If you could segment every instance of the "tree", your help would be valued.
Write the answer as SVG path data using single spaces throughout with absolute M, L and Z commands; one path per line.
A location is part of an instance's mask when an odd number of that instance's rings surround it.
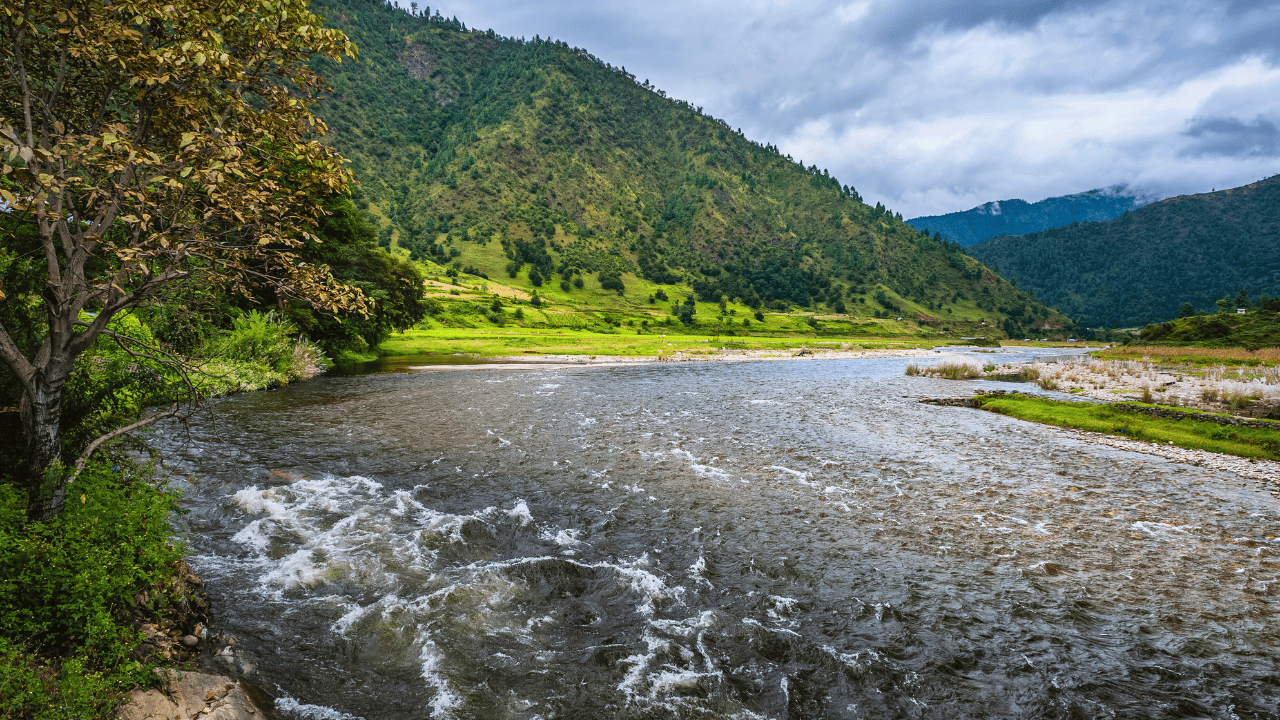
M 1194 316 L 1196 314 L 1193 306 L 1188 302 L 1184 302 L 1180 309 L 1177 317 L 1182 318 Z
M 674 309 L 676 317 L 686 326 L 692 326 L 696 324 L 695 316 L 696 314 L 696 302 L 691 295 L 682 303 L 676 304 Z
M 308 65 L 315 54 L 339 61 L 356 50 L 343 33 L 323 28 L 304 0 L 18 0 L 0 8 L 0 148 L 5 152 L 0 197 L 8 206 L 8 221 L 38 238 L 44 273 L 42 328 L 33 342 L 23 344 L 9 327 L 0 326 L 0 356 L 22 386 L 20 410 L 26 445 L 25 475 L 32 519 L 51 518 L 61 513 L 68 483 L 103 442 L 166 417 L 183 415 L 176 406 L 100 436 L 87 444 L 71 467 L 64 465 L 60 415 L 64 389 L 78 357 L 102 336 L 143 355 L 158 352 L 111 333 L 110 322 L 131 308 L 162 301 L 181 284 L 198 283 L 216 291 L 246 294 L 267 285 L 280 297 L 301 297 L 320 310 L 354 309 L 368 302 L 358 290 L 336 282 L 325 267 L 300 261 L 296 254 L 323 212 L 319 199 L 345 191 L 350 178 L 338 155 L 314 139 L 326 130 L 311 111 L 311 103 L 326 86 Z

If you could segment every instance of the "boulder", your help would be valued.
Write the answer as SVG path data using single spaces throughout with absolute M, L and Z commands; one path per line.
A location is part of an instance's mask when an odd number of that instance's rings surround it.
M 264 706 L 254 700 L 250 693 L 261 696 L 261 693 L 232 678 L 200 672 L 176 671 L 171 676 L 170 681 L 164 689 L 135 690 L 118 715 L 119 720 L 239 720 L 263 720 L 268 716 Z

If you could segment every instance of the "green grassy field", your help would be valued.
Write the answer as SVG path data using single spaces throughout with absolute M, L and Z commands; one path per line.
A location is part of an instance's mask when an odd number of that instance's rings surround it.
M 1059 401 L 1016 394 L 990 397 L 978 396 L 982 409 L 1029 421 L 1122 436 L 1127 438 L 1245 457 L 1280 460 L 1280 430 L 1220 426 L 1215 423 L 1185 419 L 1178 420 L 1161 418 L 1126 411 L 1123 404 L 1113 405 Z
M 741 336 L 690 334 L 667 334 L 658 329 L 642 332 L 626 327 L 607 333 L 568 329 L 564 330 L 496 326 L 488 328 L 458 328 L 440 327 L 413 330 L 394 335 L 380 346 L 380 351 L 387 356 L 395 356 L 463 353 L 480 357 L 492 357 L 518 355 L 588 355 L 652 357 L 680 352 L 686 354 L 714 354 L 722 348 L 775 351 L 781 355 L 790 353 L 793 348 L 840 349 L 847 345 L 849 349 L 926 348 L 939 344 L 915 338 L 867 337 L 856 338 Z
M 412 330 L 395 334 L 367 354 L 349 353 L 335 359 L 340 362 L 369 361 L 377 357 L 461 353 L 484 357 L 530 354 L 569 355 L 655 356 L 659 354 L 712 352 L 719 349 L 784 350 L 797 347 L 866 349 L 925 347 L 959 343 L 960 334 L 972 333 L 976 323 L 938 329 L 908 319 L 878 318 L 857 312 L 829 314 L 794 307 L 790 311 L 756 310 L 738 302 L 696 303 L 695 324 L 687 326 L 675 317 L 675 306 L 689 298 L 688 287 L 653 284 L 624 272 L 625 291 L 606 290 L 589 278 L 582 288 L 561 289 L 558 279 L 536 287 L 502 273 L 501 280 L 462 273 L 450 277 L 447 267 L 424 261 L 428 296 L 435 305 L 431 315 Z M 493 271 L 479 257 L 465 257 L 481 272 Z

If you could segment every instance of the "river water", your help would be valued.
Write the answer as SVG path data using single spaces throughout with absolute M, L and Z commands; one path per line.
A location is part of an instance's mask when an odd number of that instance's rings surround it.
M 1280 693 L 1278 502 L 1228 474 L 1083 442 L 1068 432 L 972 410 L 919 404 L 920 397 L 962 395 L 986 384 L 903 376 L 906 358 L 818 361 L 655 364 L 634 367 L 532 368 L 331 377 L 229 399 L 217 405 L 217 419 L 185 433 L 166 427 L 156 438 L 184 488 L 193 564 L 215 598 L 215 631 L 237 637 L 239 657 L 285 718 L 1276 718 Z

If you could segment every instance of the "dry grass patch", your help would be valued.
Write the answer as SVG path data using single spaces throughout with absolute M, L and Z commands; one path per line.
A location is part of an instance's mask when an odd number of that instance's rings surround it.
M 1204 358 L 1203 362 L 1197 363 L 1230 361 L 1248 363 L 1258 363 L 1272 365 L 1280 364 L 1280 348 L 1265 348 L 1251 352 L 1242 348 L 1161 347 L 1157 346 L 1119 346 L 1106 351 L 1103 355 L 1110 358 L 1121 359 L 1146 357 L 1158 362 L 1196 362 L 1195 358 Z

